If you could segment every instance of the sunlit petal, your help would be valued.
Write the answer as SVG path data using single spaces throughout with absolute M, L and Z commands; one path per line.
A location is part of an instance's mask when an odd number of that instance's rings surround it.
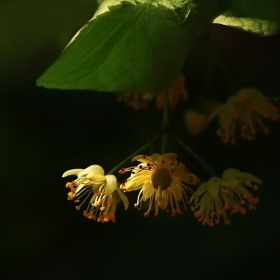
M 72 175 L 76 175 L 77 177 L 78 173 L 79 173 L 84 169 L 72 169 L 70 170 L 69 170 L 63 173 L 62 178 Z
M 117 180 L 115 176 L 113 175 L 106 175 L 107 182 L 105 191 L 105 195 L 107 196 L 111 194 L 115 189 L 116 191 L 117 185 Z
M 90 173 L 94 173 L 100 175 L 104 175 L 104 171 L 102 167 L 98 165 L 92 165 L 83 170 L 78 174 L 78 177 L 81 177 L 86 175 Z
M 125 194 L 118 188 L 116 188 L 116 190 L 124 205 L 125 210 L 127 210 L 129 205 L 129 201 Z

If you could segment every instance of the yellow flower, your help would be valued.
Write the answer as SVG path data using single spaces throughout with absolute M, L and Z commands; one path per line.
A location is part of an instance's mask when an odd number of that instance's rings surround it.
M 136 110 L 146 109 L 149 107 L 149 103 L 156 97 L 156 106 L 159 111 L 163 108 L 163 93 L 156 95 L 148 93 L 130 92 L 124 92 L 122 93 L 117 93 L 117 101 L 126 103 L 130 107 Z M 185 88 L 185 77 L 181 72 L 179 75 L 168 88 L 168 96 L 169 104 L 171 111 L 174 111 L 176 107 L 180 100 L 186 101 L 188 97 L 188 94 Z
M 246 212 L 245 206 L 250 210 L 255 209 L 259 200 L 257 197 L 253 197 L 251 193 L 246 188 L 258 189 L 257 185 L 252 183 L 262 184 L 261 180 L 250 173 L 242 172 L 236 169 L 230 168 L 223 172 L 222 178 L 212 177 L 208 182 L 204 182 L 191 197 L 191 202 L 194 206 L 192 208 L 195 216 L 203 225 L 207 224 L 213 227 L 214 223 L 218 223 L 222 216 L 226 224 L 231 225 L 230 221 L 226 212 L 233 213 L 241 212 L 239 213 L 243 214 L 247 213 Z
M 187 197 L 187 193 L 185 192 L 192 190 L 183 183 L 192 184 L 199 184 L 199 179 L 186 168 L 184 164 L 176 160 L 176 154 L 170 153 L 161 155 L 159 154 L 154 154 L 150 156 L 142 155 L 138 155 L 131 159 L 134 161 L 139 160 L 140 164 L 134 167 L 126 168 L 122 168 L 119 172 L 122 174 L 128 171 L 131 171 L 131 175 L 120 187 L 123 191 L 128 192 L 140 189 L 137 201 L 135 207 L 141 209 L 142 201 L 146 201 L 149 200 L 149 206 L 144 215 L 148 216 L 153 206 L 155 210 L 155 216 L 157 216 L 159 208 L 168 210 L 171 209 L 173 215 L 181 213 L 181 209 L 179 203 L 181 200 L 186 209 Z
M 126 210 L 128 206 L 128 201 L 126 197 L 119 188 L 115 175 L 104 175 L 104 171 L 102 167 L 98 165 L 92 165 L 85 169 L 74 169 L 66 171 L 61 177 L 64 177 L 72 175 L 76 175 L 77 179 L 66 184 L 66 187 L 70 189 L 68 196 L 68 200 L 74 200 L 74 202 L 80 204 L 76 206 L 77 211 L 81 209 L 82 205 L 86 204 L 85 210 L 83 211 L 83 215 L 89 219 L 96 220 L 99 222 L 106 222 L 111 221 L 115 222 L 115 212 L 117 204 L 122 200 Z
M 224 104 L 215 109 L 209 119 L 210 120 L 215 117 L 219 116 L 220 127 L 217 131 L 218 136 L 220 137 L 223 143 L 229 143 L 234 144 L 236 140 L 236 130 L 238 130 L 241 137 L 249 141 L 254 140 L 257 132 L 262 130 L 266 135 L 270 130 L 263 124 L 262 118 L 274 121 L 278 120 L 280 117 L 278 110 L 261 92 L 253 88 L 243 88 L 236 95 L 228 97 L 226 104 Z

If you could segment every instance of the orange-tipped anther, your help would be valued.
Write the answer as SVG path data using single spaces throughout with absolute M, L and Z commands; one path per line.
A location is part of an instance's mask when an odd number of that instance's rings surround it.
M 126 169 L 124 168 L 120 169 L 119 172 L 120 174 L 124 174 L 126 171 Z
M 229 219 L 227 219 L 226 221 L 225 219 L 225 224 L 230 225 L 231 225 L 231 223 Z
M 203 211 L 199 210 L 195 212 L 194 211 L 194 215 L 196 218 L 200 218 L 202 216 L 202 212 Z
M 215 216 L 216 214 L 213 210 L 210 214 L 211 217 Z

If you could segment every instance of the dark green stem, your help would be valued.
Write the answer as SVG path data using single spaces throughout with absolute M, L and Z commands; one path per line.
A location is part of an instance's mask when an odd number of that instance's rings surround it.
M 151 145 L 157 138 L 157 136 L 155 137 L 150 141 L 133 153 L 121 162 L 107 173 L 108 174 L 112 174 L 118 171 L 129 161 L 136 155 L 139 154 Z
M 174 137 L 177 142 L 190 154 L 200 163 L 209 174 L 210 176 L 219 177 L 219 175 L 197 154 L 186 144 L 176 135 L 174 133 Z

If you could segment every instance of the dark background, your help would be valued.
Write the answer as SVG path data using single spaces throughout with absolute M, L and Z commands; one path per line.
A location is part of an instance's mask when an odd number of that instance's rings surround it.
M 73 35 L 92 15 L 96 5 L 91 0 L 39 0 L 13 0 L 0 2 L 0 123 L 1 193 L 0 197 L 1 239 L 1 277 L 8 279 L 194 279 L 277 279 L 280 253 L 279 205 L 280 137 L 280 123 L 267 123 L 272 130 L 268 136 L 258 135 L 257 141 L 248 143 L 239 139 L 236 146 L 224 146 L 215 135 L 216 122 L 195 138 L 188 138 L 183 121 L 183 112 L 189 106 L 195 105 L 202 88 L 209 51 L 206 42 L 201 42 L 190 55 L 184 69 L 186 76 L 186 86 L 190 95 L 189 102 L 179 106 L 176 112 L 172 114 L 173 127 L 179 131 L 180 136 L 214 168 L 221 174 L 226 168 L 232 167 L 252 173 L 264 181 L 257 193 L 260 201 L 257 210 L 243 216 L 235 214 L 231 218 L 233 226 L 219 225 L 213 228 L 201 226 L 189 211 L 173 219 L 164 215 L 157 218 L 146 218 L 132 207 L 137 193 L 129 193 L 130 203 L 128 212 L 118 207 L 116 223 L 99 224 L 83 218 L 81 212 L 76 211 L 72 202 L 67 201 L 67 191 L 64 186 L 67 180 L 61 178 L 62 172 L 74 168 L 84 168 L 92 164 L 100 164 L 107 172 L 154 136 L 161 124 L 161 113 L 153 109 L 137 112 L 115 101 L 114 94 L 82 91 L 70 91 L 50 90 L 36 87 L 35 81 L 54 60 Z M 254 86 L 273 98 L 280 95 L 280 37 L 263 38 L 218 25 L 210 25 L 206 36 L 232 74 L 236 87 Z M 212 69 L 211 89 L 207 95 L 225 100 L 230 91 L 223 74 L 215 63 Z M 195 160 L 174 143 L 170 143 L 170 151 L 178 154 L 180 160 L 190 167 L 202 180 L 208 180 L 209 176 Z

